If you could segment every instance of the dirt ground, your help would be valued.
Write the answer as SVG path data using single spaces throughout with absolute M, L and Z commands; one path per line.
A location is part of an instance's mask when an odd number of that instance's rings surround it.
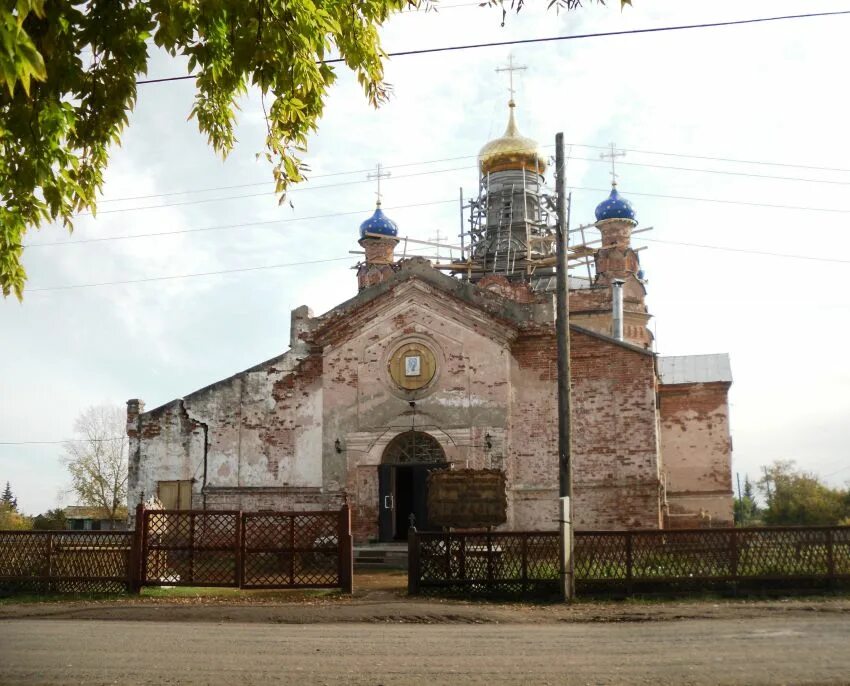
M 487 686 L 499 684 L 632 685 L 750 686 L 847 684 L 850 677 L 850 622 L 839 616 L 779 617 L 748 619 L 683 620 L 678 622 L 583 624 L 506 624 L 477 626 L 360 624 L 274 625 L 112 621 L 0 620 L 0 682 L 6 686 L 70 684 L 198 685 L 318 684 L 356 686 L 433 686 L 441 684 Z
M 406 596 L 406 576 L 404 572 L 357 574 L 353 597 L 333 591 L 242 591 L 236 589 L 146 589 L 141 596 L 100 599 L 27 599 L 23 602 L 10 599 L 0 602 L 0 620 L 43 619 L 153 621 L 162 622 L 226 622 L 292 624 L 348 623 L 473 624 L 504 624 L 613 623 L 670 621 L 690 619 L 711 620 L 742 620 L 758 618 L 808 618 L 819 615 L 850 620 L 850 596 L 816 596 L 764 599 L 693 598 L 610 601 L 582 600 L 574 604 L 465 601 L 430 598 L 414 598 Z

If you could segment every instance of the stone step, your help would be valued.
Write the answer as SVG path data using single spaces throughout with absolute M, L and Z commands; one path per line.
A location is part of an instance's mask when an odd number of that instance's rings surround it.
M 406 545 L 390 544 L 369 546 L 362 546 L 354 549 L 354 561 L 355 569 L 365 570 L 376 569 L 407 569 L 407 549 Z

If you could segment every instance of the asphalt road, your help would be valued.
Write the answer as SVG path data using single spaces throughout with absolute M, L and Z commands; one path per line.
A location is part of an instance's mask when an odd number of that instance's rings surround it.
M 741 620 L 692 620 L 606 624 L 488 625 L 332 624 L 292 625 L 56 620 L 0 621 L 0 682 L 4 684 L 331 684 L 519 684 L 850 684 L 850 620 L 837 615 L 808 618 L 773 617 Z

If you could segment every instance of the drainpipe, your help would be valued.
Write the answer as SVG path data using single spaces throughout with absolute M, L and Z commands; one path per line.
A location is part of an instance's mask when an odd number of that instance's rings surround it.
M 624 341 L 623 310 L 623 286 L 625 281 L 619 279 L 615 279 L 611 281 L 612 289 L 612 336 L 619 341 Z

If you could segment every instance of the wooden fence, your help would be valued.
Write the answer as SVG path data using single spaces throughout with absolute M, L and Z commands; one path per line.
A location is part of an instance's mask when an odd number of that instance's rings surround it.
M 770 528 L 627 531 L 584 531 L 575 533 L 574 561 L 577 594 L 628 594 L 632 593 L 781 588 L 802 590 L 850 584 L 850 527 L 788 527 Z M 409 590 L 411 594 L 524 596 L 557 595 L 559 586 L 559 537 L 557 532 L 452 533 L 412 531 L 409 538 Z
M 225 586 L 245 588 L 339 588 L 350 593 L 353 586 L 353 556 L 350 509 L 346 506 L 337 511 L 295 512 L 189 511 L 137 510 L 135 530 L 122 532 L 44 531 L 0 531 L 0 593 L 28 592 L 45 593 L 79 592 L 98 593 L 136 592 L 143 586 Z
M 0 590 L 35 593 L 88 591 L 100 593 L 121 592 L 134 586 L 134 532 L 109 531 L 105 532 L 77 531 L 0 531 Z

